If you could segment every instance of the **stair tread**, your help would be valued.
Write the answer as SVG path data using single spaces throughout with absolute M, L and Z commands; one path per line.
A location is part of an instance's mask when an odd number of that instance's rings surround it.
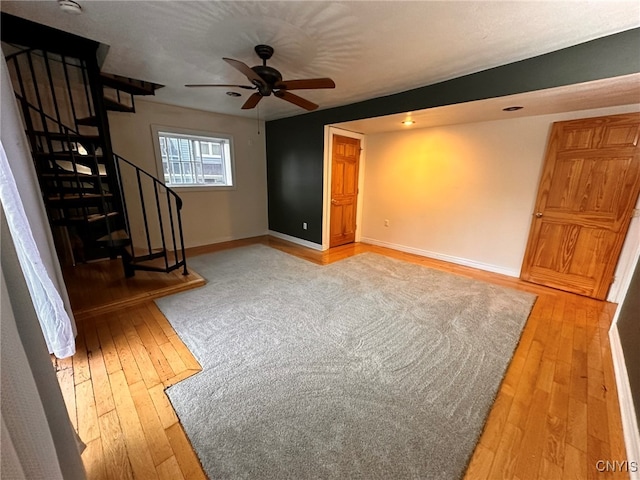
M 166 269 L 166 263 L 164 257 L 157 258 L 137 261 L 135 258 L 132 262 L 133 267 L 140 266 L 144 266 L 149 268 Z M 174 262 L 169 259 L 169 265 L 171 266 Z
M 36 156 L 44 158 L 49 158 L 53 157 L 58 158 L 69 158 L 71 157 L 81 159 L 93 159 L 94 155 L 91 154 L 87 155 L 82 155 L 76 152 L 64 151 L 55 151 L 53 152 L 35 152 Z M 98 154 L 94 157 L 101 160 L 104 155 Z
M 151 272 L 168 273 L 184 265 L 184 260 L 177 263 L 170 253 L 166 263 L 164 257 L 153 259 L 138 261 L 135 258 L 130 265 L 131 270 L 149 271 Z
M 102 158 L 84 157 L 76 157 L 72 158 L 68 156 L 54 156 L 47 157 L 43 156 L 39 157 L 42 166 L 46 169 L 50 166 L 49 160 L 54 160 L 56 165 L 70 173 L 74 173 L 74 163 L 78 172 L 79 173 L 91 174 L 95 173 L 91 169 L 97 161 L 99 169 L 101 174 L 106 171 L 105 165 Z
M 97 239 L 98 242 L 111 242 L 109 241 L 115 242 L 119 241 L 130 240 L 129 236 L 125 230 L 117 230 L 112 232 Z
M 61 160 L 57 160 L 56 163 L 57 166 L 75 176 L 75 174 L 73 166 L 73 162 L 69 161 Z M 76 163 L 76 170 L 79 175 L 94 175 L 91 169 L 87 166 Z M 100 176 L 106 176 L 106 167 L 103 165 L 98 165 L 98 171 Z
M 123 104 L 111 99 L 105 97 L 104 100 L 105 108 L 108 110 L 122 112 L 130 113 L 134 113 L 135 109 L 131 106 Z
M 81 221 L 87 221 L 88 223 L 92 223 L 119 215 L 119 212 L 110 212 L 106 214 L 91 214 L 86 216 L 86 218 L 83 216 L 76 216 L 67 218 L 68 221 L 78 222 Z
M 58 219 L 53 221 L 56 225 L 87 224 L 92 224 L 96 222 L 117 216 L 120 212 L 111 212 L 107 214 L 92 214 L 85 216 L 73 216 L 65 218 Z
M 112 88 L 134 95 L 154 95 L 156 89 L 164 87 L 162 85 L 153 83 L 129 78 L 109 73 L 101 72 L 100 76 L 103 85 Z
M 57 178 L 66 179 L 68 178 L 73 179 L 77 178 L 75 173 L 44 173 L 40 175 L 45 178 Z M 105 176 L 104 174 L 100 175 L 90 174 L 85 174 L 78 171 L 78 178 L 85 179 L 89 180 L 96 179 L 100 176 Z
M 140 253 L 134 256 L 133 261 L 135 263 L 139 263 L 148 261 L 159 258 L 164 258 L 166 251 L 161 248 L 153 249 L 152 253 Z M 139 250 L 141 249 L 136 249 Z
M 85 140 L 92 143 L 99 143 L 101 140 L 100 136 L 96 135 L 91 135 L 73 134 L 57 133 L 41 131 L 32 131 L 31 133 L 37 136 L 49 136 L 53 140 L 65 140 L 70 139 L 74 141 L 78 141 Z M 29 134 L 29 132 L 26 133 Z
M 48 197 L 49 202 L 50 201 L 75 200 L 88 199 L 92 199 L 104 197 L 110 197 L 114 196 L 110 193 L 105 193 L 101 195 L 99 194 L 85 194 L 81 195 L 79 194 L 69 195 L 59 196 L 61 195 L 52 196 Z
M 91 116 L 89 117 L 85 117 L 76 119 L 76 123 L 79 125 L 88 126 L 97 126 L 97 117 L 95 116 Z

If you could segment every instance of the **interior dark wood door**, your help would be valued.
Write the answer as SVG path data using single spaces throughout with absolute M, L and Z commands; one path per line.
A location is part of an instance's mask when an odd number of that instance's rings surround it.
M 361 147 L 359 139 L 334 134 L 332 153 L 330 227 L 330 247 L 355 242 L 359 160 Z
M 640 114 L 625 114 L 555 123 L 552 128 L 521 275 L 524 280 L 599 299 L 606 298 L 640 189 L 640 156 L 638 146 L 640 134 Z

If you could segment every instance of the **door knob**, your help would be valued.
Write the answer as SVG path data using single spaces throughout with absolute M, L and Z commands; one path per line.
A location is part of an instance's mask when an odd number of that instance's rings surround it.
M 543 215 L 544 214 L 540 212 L 536 212 L 535 215 L 537 218 L 541 218 Z
M 334 206 L 335 205 L 338 203 L 335 199 L 332 199 L 331 202 Z

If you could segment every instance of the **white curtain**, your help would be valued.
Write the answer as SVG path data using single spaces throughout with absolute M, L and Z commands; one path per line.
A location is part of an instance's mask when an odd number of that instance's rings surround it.
M 11 302 L 6 288 L 4 274 L 9 272 L 3 272 L 0 286 L 2 298 L 2 328 L 1 349 L 2 364 L 0 398 L 1 397 L 1 448 L 0 465 L 3 478 L 19 480 L 26 479 L 39 479 L 62 480 L 63 476 L 57 458 L 55 444 L 42 403 L 51 399 L 43 399 L 38 391 L 37 381 L 31 368 L 18 332 L 16 321 L 24 322 L 24 318 L 16 319 L 13 314 Z M 45 372 L 53 376 L 52 368 Z
M 64 303 L 49 276 L 41 258 L 37 245 L 33 237 L 29 223 L 2 143 L 0 140 L 0 198 L 16 248 L 19 260 L 45 339 L 49 352 L 54 354 L 59 358 L 71 357 L 75 352 L 75 337 L 71 321 L 64 307 Z
M 45 479 L 50 480 L 87 480 L 80 455 L 83 445 L 70 422 L 59 385 L 47 351 L 43 335 L 19 261 L 16 248 L 1 207 L 0 209 L 0 314 L 0 404 L 1 422 L 0 475 L 2 479 L 23 480 Z

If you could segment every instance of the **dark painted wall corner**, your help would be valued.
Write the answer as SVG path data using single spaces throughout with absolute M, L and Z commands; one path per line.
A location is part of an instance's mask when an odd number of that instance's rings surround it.
M 324 137 L 323 128 L 296 128 L 298 116 L 293 119 L 285 119 L 278 122 L 268 122 L 266 126 L 266 144 L 267 160 L 268 209 L 269 229 L 318 244 L 322 243 L 323 150 Z M 303 222 L 307 227 L 306 231 L 303 227 Z

